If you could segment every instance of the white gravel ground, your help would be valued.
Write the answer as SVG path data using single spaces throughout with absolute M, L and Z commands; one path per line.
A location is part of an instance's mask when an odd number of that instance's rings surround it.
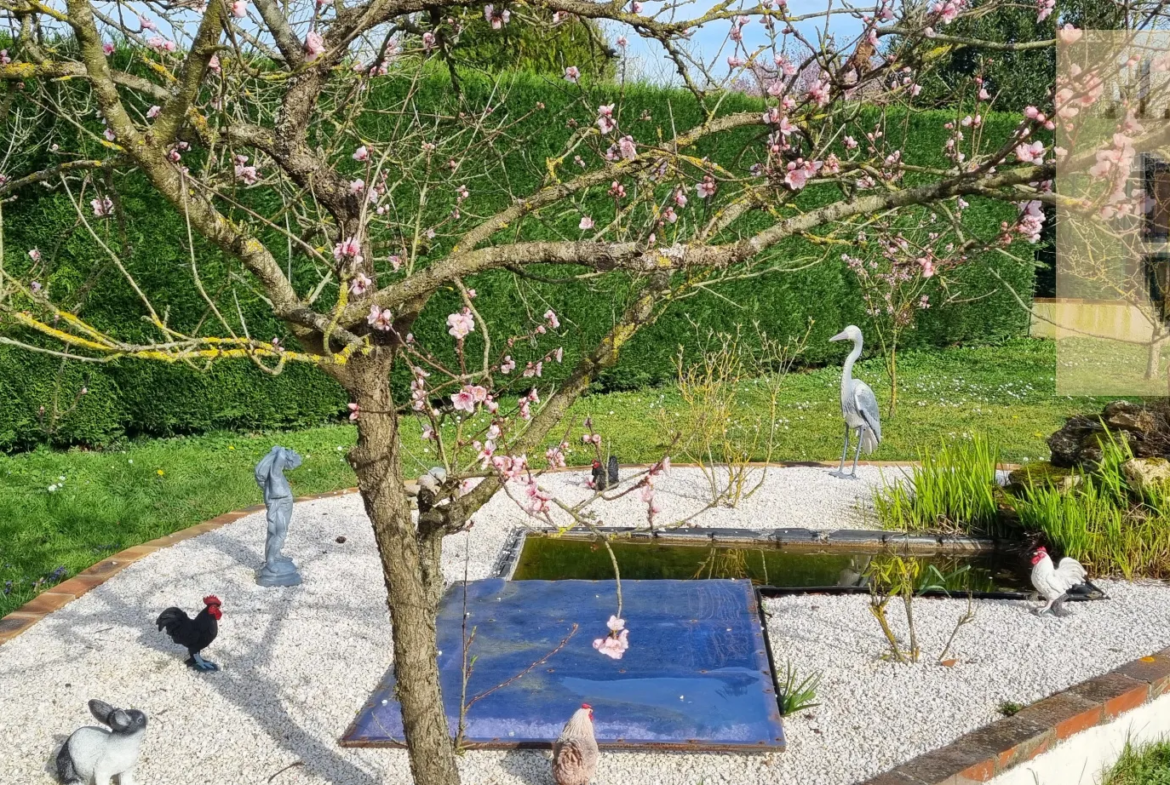
M 403 751 L 342 749 L 335 743 L 391 663 L 390 632 L 372 534 L 357 495 L 297 504 L 287 552 L 300 565 L 306 583 L 291 589 L 261 589 L 253 581 L 265 529 L 261 513 L 149 556 L 0 648 L 0 783 L 51 783 L 50 764 L 63 737 L 88 720 L 88 698 L 144 709 L 150 717 L 137 783 L 148 785 L 265 783 L 278 772 L 273 784 L 408 785 L 408 764 Z M 882 661 L 883 640 L 861 597 L 798 597 L 767 602 L 769 635 L 779 667 L 790 660 L 801 673 L 822 670 L 821 706 L 788 722 L 789 751 L 757 756 L 617 753 L 604 755 L 596 784 L 695 785 L 773 783 L 808 785 L 850 785 L 996 718 L 996 705 L 1005 700 L 1025 703 L 1170 644 L 1170 587 L 1166 586 L 1102 583 L 1112 601 L 1072 605 L 1073 617 L 1036 619 L 1019 603 L 980 602 L 975 621 L 959 633 L 954 649 L 957 666 L 899 666 Z M 714 510 L 699 521 L 706 526 L 843 528 L 867 525 L 855 504 L 866 499 L 879 471 L 863 467 L 864 480 L 848 483 L 828 478 L 824 469 L 771 470 L 765 487 L 737 511 Z M 181 652 L 151 626 L 160 609 L 175 603 L 193 611 L 208 592 L 225 601 L 220 637 L 207 653 L 224 671 L 205 675 L 188 672 Z M 486 577 L 510 529 L 523 520 L 510 501 L 497 497 L 478 517 L 473 533 L 449 538 L 444 561 L 449 579 L 461 576 L 467 547 L 472 578 Z M 460 759 L 468 785 L 538 785 L 551 782 L 545 755 L 537 752 L 473 752 Z M 966 603 L 957 601 L 921 601 L 916 608 L 926 659 L 933 659 Z M 698 471 L 676 469 L 661 491 L 667 519 L 703 507 Z M 618 525 L 642 521 L 646 506 L 631 498 L 605 510 L 604 523 Z M 567 495 L 580 492 L 581 474 L 559 475 L 547 484 Z

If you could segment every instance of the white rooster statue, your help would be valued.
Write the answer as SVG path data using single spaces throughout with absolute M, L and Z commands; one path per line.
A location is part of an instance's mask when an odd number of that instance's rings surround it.
M 1038 616 L 1051 610 L 1056 616 L 1067 616 L 1068 612 L 1063 610 L 1063 605 L 1071 593 L 1092 598 L 1104 597 L 1104 593 L 1097 587 L 1085 580 L 1086 573 L 1084 568 L 1075 558 L 1063 557 L 1056 567 L 1044 546 L 1036 548 L 1032 554 L 1032 564 L 1031 583 L 1046 602 L 1044 607 L 1033 610 Z
M 582 704 L 581 708 L 575 712 L 565 726 L 559 738 L 553 745 L 552 772 L 556 785 L 589 785 L 596 772 L 599 756 L 598 746 L 594 735 L 592 707 L 588 704 Z

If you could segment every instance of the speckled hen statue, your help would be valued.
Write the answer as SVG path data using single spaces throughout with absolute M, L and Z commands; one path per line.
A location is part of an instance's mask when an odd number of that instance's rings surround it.
M 1076 560 L 1069 557 L 1063 557 L 1056 567 L 1044 547 L 1039 547 L 1033 551 L 1031 581 L 1033 586 L 1047 603 L 1044 607 L 1033 610 L 1035 614 L 1040 615 L 1050 610 L 1057 616 L 1067 616 L 1068 612 L 1063 610 L 1063 605 L 1070 595 L 1082 595 L 1093 599 L 1105 597 L 1104 593 L 1097 587 L 1085 580 L 1086 573 L 1084 567 Z
M 218 631 L 217 621 L 222 617 L 221 602 L 215 595 L 203 598 L 205 607 L 193 620 L 184 611 L 176 607 L 167 608 L 158 616 L 157 624 L 160 631 L 165 628 L 166 632 L 176 644 L 186 647 L 190 656 L 186 663 L 190 667 L 203 671 L 212 671 L 219 670 L 217 665 L 202 658 L 201 651 L 210 645 L 216 638 Z
M 117 709 L 99 700 L 90 700 L 88 704 L 91 712 L 96 719 L 106 725 L 109 729 L 89 726 L 80 728 L 71 734 L 57 755 L 56 766 L 59 779 L 67 785 L 83 784 L 110 785 L 113 777 L 117 777 L 120 785 L 133 785 L 133 769 L 136 765 L 147 722 L 146 716 L 142 711 Z
M 576 711 L 565 726 L 559 738 L 553 745 L 552 773 L 556 785 L 589 785 L 596 772 L 599 756 L 599 752 L 593 729 L 593 713 L 590 704 L 582 704 L 581 708 Z

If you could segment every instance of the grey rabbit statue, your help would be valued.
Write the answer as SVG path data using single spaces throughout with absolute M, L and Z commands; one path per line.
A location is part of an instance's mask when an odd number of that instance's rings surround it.
M 90 700 L 87 704 L 94 717 L 110 729 L 87 726 L 75 730 L 61 747 L 56 760 L 59 779 L 67 785 L 78 783 L 86 785 L 110 785 L 113 777 L 117 777 L 119 785 L 134 785 L 133 774 L 148 719 L 142 711 L 118 709 L 99 700 Z

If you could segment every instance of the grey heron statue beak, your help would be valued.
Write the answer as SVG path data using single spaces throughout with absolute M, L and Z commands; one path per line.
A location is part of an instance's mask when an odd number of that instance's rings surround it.
M 830 338 L 829 341 L 832 342 L 847 340 L 850 338 L 845 331 L 843 331 Z

